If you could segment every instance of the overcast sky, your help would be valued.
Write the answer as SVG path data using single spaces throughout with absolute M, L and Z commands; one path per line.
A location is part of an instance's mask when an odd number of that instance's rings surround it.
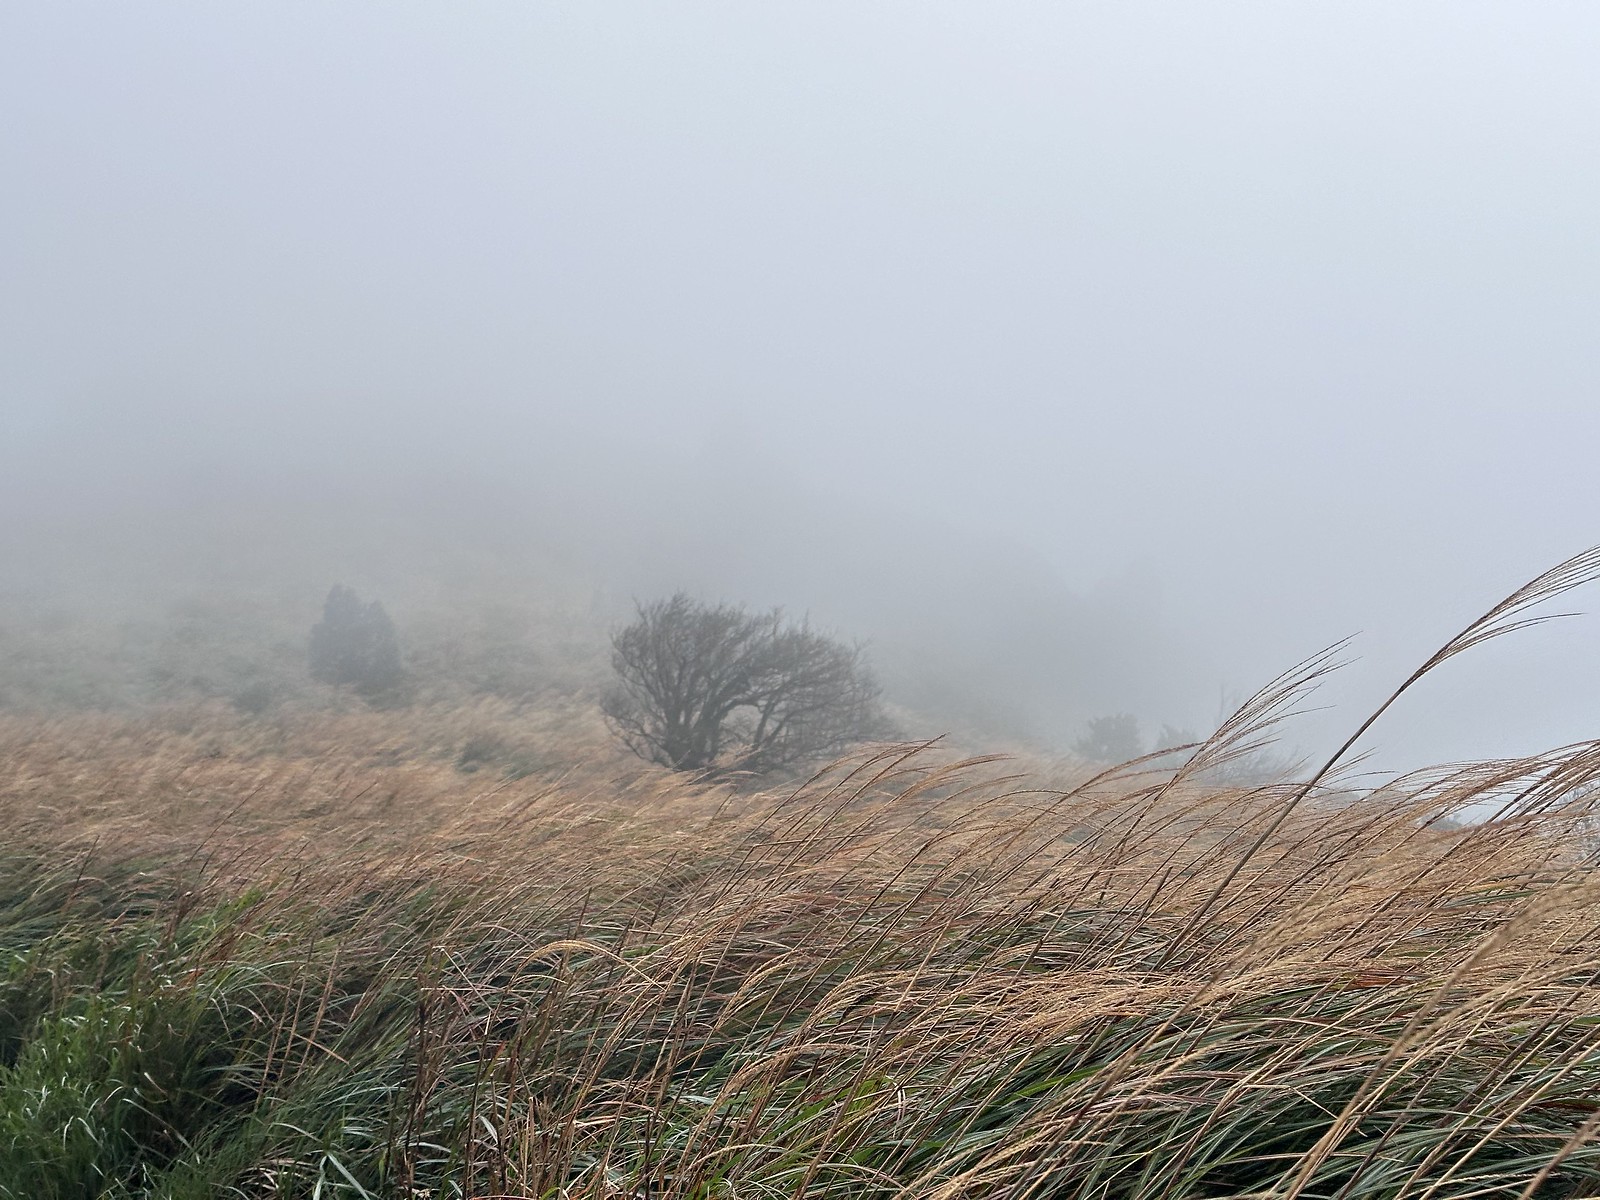
M 859 513 L 862 542 L 991 547 L 1106 609 L 1136 606 L 1184 680 L 1164 719 L 1196 722 L 1221 689 L 1244 690 L 1337 638 L 1357 632 L 1360 662 L 1331 696 L 1351 718 L 1457 626 L 1529 575 L 1600 540 L 1600 68 L 1600 7 L 1579 3 L 1064 3 L 544 4 L 12 3 L 0 15 L 0 490 L 15 525 L 66 493 L 88 503 L 199 481 L 399 470 L 441 478 L 541 473 L 574 509 L 602 490 L 663 516 L 612 474 L 728 471 L 733 528 L 758 537 L 763 480 L 805 503 Z M 1378 740 L 1399 757 L 1506 754 L 1600 733 L 1600 618 L 1589 616 L 1459 662 Z

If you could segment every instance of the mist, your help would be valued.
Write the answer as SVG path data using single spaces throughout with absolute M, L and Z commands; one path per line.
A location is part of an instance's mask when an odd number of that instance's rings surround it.
M 867 642 L 889 692 L 931 735 L 953 725 L 1060 749 L 1101 712 L 1198 729 L 1281 670 L 1347 636 L 1352 660 L 1286 737 L 1308 752 L 1335 740 L 1454 631 L 1528 577 L 1595 542 L 1600 209 L 1600 12 L 1573 4 L 814 5 L 533 6 L 11 5 L 0 20 L 0 339 L 0 581 L 7 606 L 161 607 L 195 592 L 256 597 L 312 618 L 329 583 L 343 579 L 419 612 L 481 594 L 552 596 L 600 629 L 671 589 L 792 612 Z M 1372 737 L 1373 761 L 1387 767 L 1520 753 L 1594 736 L 1600 629 L 1579 617 L 1482 648 L 1423 685 Z

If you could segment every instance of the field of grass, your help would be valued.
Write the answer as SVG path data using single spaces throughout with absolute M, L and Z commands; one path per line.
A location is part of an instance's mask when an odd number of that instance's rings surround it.
M 1600 742 L 1364 787 L 1333 770 L 1246 788 L 1235 765 L 1328 670 L 1333 651 L 1276 682 L 1198 749 L 1104 771 L 959 756 L 939 745 L 878 746 L 798 783 L 698 782 L 627 759 L 609 742 L 591 699 L 419 694 L 402 707 L 287 700 L 258 710 L 225 700 L 0 716 L 0 1198 L 361 1197 L 712 1197 L 1517 1198 L 1600 1195 L 1600 876 L 1595 869 Z M 1597 552 L 1538 579 L 1447 644 L 1412 681 L 1466 648 L 1526 623 L 1532 606 L 1596 575 Z
M 1594 748 L 1418 778 L 1378 792 L 1209 787 L 1203 777 L 1128 771 L 1094 779 L 1010 777 L 1006 763 L 956 760 L 932 747 L 867 752 L 798 788 L 701 787 L 616 757 L 586 711 L 515 716 L 493 706 L 250 717 L 221 704 L 136 714 L 0 717 L 0 808 L 8 825 L 0 879 L 0 1197 L 821 1197 L 1568 1196 L 1600 1192 L 1600 910 L 1582 794 L 1600 763 Z M 1499 821 L 1459 826 L 1448 815 L 1484 803 L 1504 810 Z

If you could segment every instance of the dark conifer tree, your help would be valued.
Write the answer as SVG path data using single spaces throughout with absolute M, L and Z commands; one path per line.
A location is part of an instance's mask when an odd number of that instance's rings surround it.
M 312 677 L 324 683 L 350 687 L 365 695 L 376 695 L 392 690 L 404 679 L 399 642 L 393 622 L 379 601 L 364 603 L 351 588 L 335 584 L 325 601 L 322 618 L 310 631 L 309 666 Z

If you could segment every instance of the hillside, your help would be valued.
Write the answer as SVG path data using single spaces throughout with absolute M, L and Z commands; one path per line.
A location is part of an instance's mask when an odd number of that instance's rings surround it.
M 1588 747 L 1530 762 L 1485 765 L 1334 803 L 1281 786 L 1232 791 L 1166 772 L 1050 780 L 914 747 L 867 752 L 802 785 L 763 790 L 701 786 L 617 755 L 585 706 L 528 711 L 487 699 L 475 705 L 244 714 L 221 703 L 128 714 L 0 717 L 0 800 L 10 825 L 0 892 L 0 1196 L 914 1196 L 1575 1195 L 1600 1187 L 1596 899 L 1582 803 L 1600 762 Z M 1446 818 L 1492 799 L 1503 819 L 1464 827 Z

